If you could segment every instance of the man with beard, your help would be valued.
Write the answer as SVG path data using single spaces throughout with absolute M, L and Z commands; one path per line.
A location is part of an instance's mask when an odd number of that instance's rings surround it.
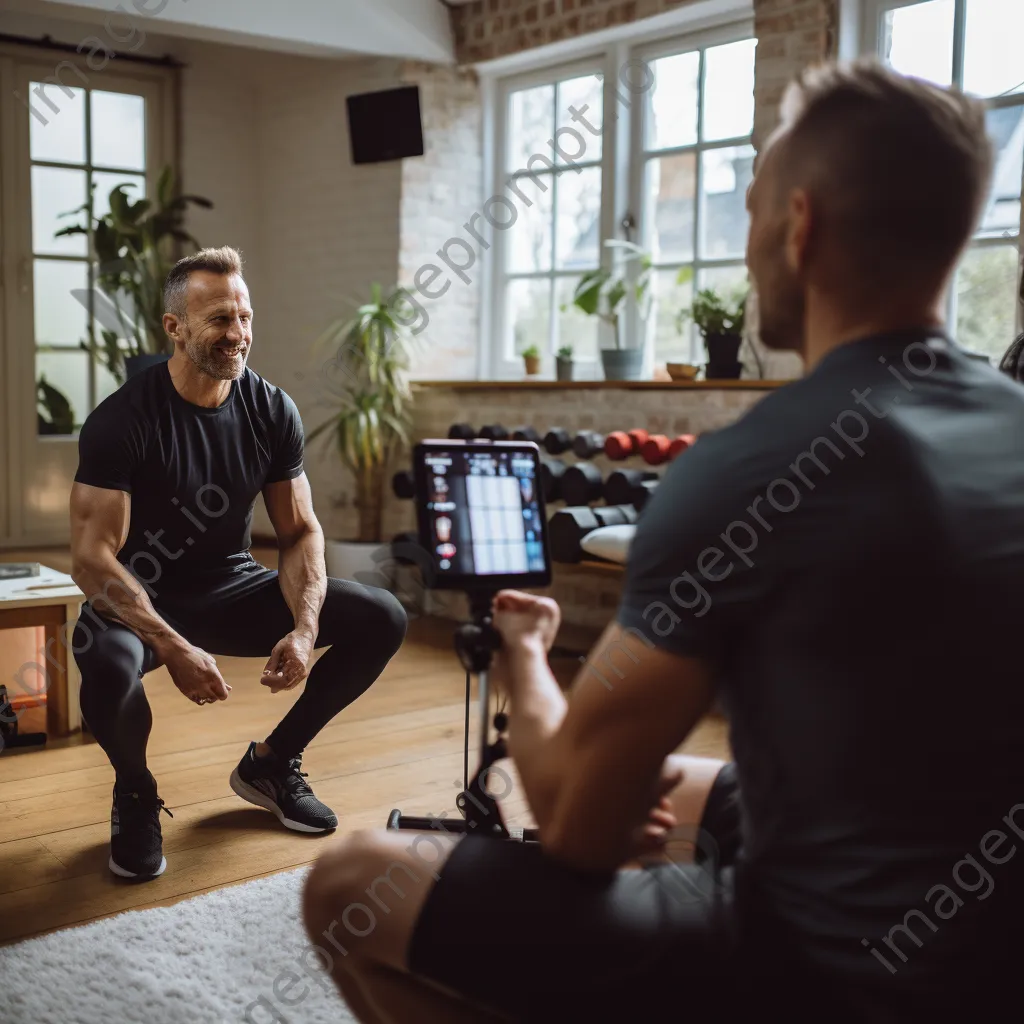
M 241 798 L 273 812 L 286 827 L 303 832 L 327 832 L 337 827 L 337 816 L 314 795 L 301 768 L 302 751 L 330 720 L 372 684 L 405 638 L 406 617 L 398 601 L 389 592 L 325 576 L 323 537 L 303 467 L 303 427 L 292 398 L 247 367 L 254 318 L 238 252 L 227 248 L 203 250 L 178 262 L 165 281 L 163 327 L 174 348 L 173 356 L 129 379 L 93 411 L 79 433 L 80 462 L 71 496 L 73 578 L 88 598 L 72 641 L 82 678 L 81 705 L 86 723 L 115 768 L 109 868 L 120 877 L 150 878 L 164 871 L 160 815 L 164 806 L 145 756 L 153 718 L 143 683 L 144 674 L 163 664 L 184 697 L 203 707 L 228 699 L 230 692 L 212 656 L 268 657 L 261 681 L 272 693 L 292 690 L 306 679 L 302 693 L 264 741 L 251 743 L 229 778 L 231 787 Z M 279 572 L 262 567 L 249 553 L 252 512 L 260 492 L 279 541 Z M 329 647 L 309 671 L 313 650 Z
M 1024 705 L 1018 637 L 1024 598 L 1024 393 L 995 369 L 966 356 L 943 331 L 944 297 L 987 195 L 992 158 L 981 104 L 869 63 L 806 71 L 786 95 L 781 125 L 762 148 L 749 196 L 748 266 L 759 295 L 761 337 L 767 345 L 801 352 L 808 372 L 675 461 L 637 528 L 619 612 L 565 701 L 546 663 L 560 617 L 551 600 L 508 591 L 497 596 L 494 621 L 505 642 L 497 668 L 509 698 L 509 749 L 540 832 L 539 846 L 469 836 L 457 842 L 383 832 L 355 834 L 324 853 L 307 882 L 306 928 L 362 1021 L 855 1020 L 869 1022 L 984 1019 L 1017 994 L 1024 911 Z M 729 714 L 735 765 L 668 760 L 717 697 Z M 675 825 L 696 831 L 693 862 L 657 856 L 648 871 L 628 869 L 633 857 L 672 835 Z

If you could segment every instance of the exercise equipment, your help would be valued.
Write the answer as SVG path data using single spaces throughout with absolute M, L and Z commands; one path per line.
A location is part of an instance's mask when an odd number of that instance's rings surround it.
M 660 465 L 673 459 L 696 443 L 697 437 L 692 434 L 684 434 L 671 439 L 665 435 L 651 435 L 641 447 L 640 454 L 649 465 Z
M 543 446 L 547 453 L 554 456 L 560 455 L 571 449 L 571 439 L 569 433 L 561 427 L 554 427 L 548 431 L 543 440 Z
M 615 471 L 609 475 L 604 486 L 604 498 L 608 505 L 623 505 L 632 504 L 635 489 L 642 483 L 648 481 L 655 481 L 659 480 L 659 474 L 651 470 L 626 469 Z
M 660 484 L 660 479 L 654 480 L 643 481 L 635 486 L 632 490 L 631 497 L 631 502 L 638 512 L 644 508 L 647 503 L 654 494 Z
M 526 441 L 540 445 L 541 441 L 541 437 L 536 429 L 530 426 L 520 426 L 515 429 L 512 434 L 512 440 L 519 441 Z
M 578 432 L 572 443 L 572 450 L 577 457 L 582 460 L 590 459 L 604 451 L 605 436 L 592 431 L 586 430 Z
M 411 469 L 397 471 L 392 478 L 392 490 L 396 497 L 403 500 L 412 500 L 415 496 L 415 481 L 413 473 Z
M 590 462 L 581 462 L 568 466 L 561 478 L 561 496 L 566 503 L 573 506 L 581 506 L 602 500 L 604 483 L 600 470 Z
M 605 439 L 604 450 L 607 457 L 614 461 L 620 461 L 635 455 L 639 455 L 641 447 L 647 440 L 649 436 L 648 431 L 641 429 L 635 429 L 628 432 L 622 431 L 616 431 L 609 434 Z
M 696 442 L 696 436 L 691 434 L 684 434 L 676 437 L 671 443 L 669 451 L 669 461 L 674 460 L 678 455 L 692 447 Z
M 540 480 L 545 502 L 552 502 L 561 500 L 562 494 L 562 478 L 568 466 L 562 460 L 547 458 L 541 458 L 540 469 Z
M 475 439 L 476 435 L 474 428 L 468 423 L 455 423 L 450 426 L 448 433 L 449 439 L 466 440 L 471 440 Z
M 556 512 L 549 521 L 549 544 L 553 561 L 571 564 L 578 563 L 585 557 L 580 543 L 586 535 L 600 527 L 636 523 L 637 515 L 635 508 L 631 505 L 591 507 L 587 506 L 567 507 Z
M 490 424 L 482 427 L 479 433 L 479 438 L 491 441 L 504 441 L 509 439 L 509 432 L 502 424 Z

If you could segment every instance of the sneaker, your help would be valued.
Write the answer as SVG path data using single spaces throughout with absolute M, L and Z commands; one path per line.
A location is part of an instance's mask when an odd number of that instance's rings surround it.
M 287 828 L 304 832 L 322 832 L 335 829 L 338 823 L 336 815 L 314 795 L 306 781 L 307 775 L 301 771 L 301 754 L 283 762 L 275 756 L 261 757 L 256 755 L 256 745 L 253 741 L 229 779 L 234 792 L 248 802 L 272 811 Z
M 111 850 L 108 865 L 113 874 L 126 878 L 153 878 L 163 873 L 166 868 L 166 860 L 162 853 L 161 810 L 174 817 L 157 795 L 156 784 L 151 774 L 147 778 L 133 786 L 116 783 L 113 790 L 111 817 Z

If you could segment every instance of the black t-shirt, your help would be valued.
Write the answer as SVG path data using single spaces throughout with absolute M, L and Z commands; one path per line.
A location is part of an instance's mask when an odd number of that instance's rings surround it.
M 229 397 L 218 407 L 204 408 L 187 401 L 175 389 L 166 364 L 158 364 L 128 380 L 89 415 L 79 435 L 79 467 L 74 480 L 93 486 L 124 491 L 132 495 L 129 535 L 117 558 L 141 581 L 160 589 L 155 580 L 170 582 L 207 573 L 215 575 L 250 562 L 250 527 L 255 500 L 266 484 L 295 478 L 303 472 L 303 428 L 297 408 L 289 395 L 248 368 L 231 386 Z
M 763 954 L 783 945 L 878 1021 L 895 1010 L 947 1007 L 1000 977 L 1024 950 L 1024 688 L 1021 684 L 1024 612 L 1024 389 L 940 337 L 910 332 L 869 338 L 832 350 L 807 377 L 772 393 L 736 424 L 702 438 L 673 464 L 637 526 L 619 620 L 663 649 L 714 663 L 743 790 L 745 855 L 741 870 L 750 930 Z

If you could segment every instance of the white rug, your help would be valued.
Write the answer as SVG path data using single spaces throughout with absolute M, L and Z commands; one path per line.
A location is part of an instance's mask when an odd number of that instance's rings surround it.
M 300 920 L 300 891 L 306 868 L 224 889 L 167 907 L 133 912 L 0 948 L 0 1019 L 6 1024 L 342 1024 L 353 1020 L 305 935 Z

